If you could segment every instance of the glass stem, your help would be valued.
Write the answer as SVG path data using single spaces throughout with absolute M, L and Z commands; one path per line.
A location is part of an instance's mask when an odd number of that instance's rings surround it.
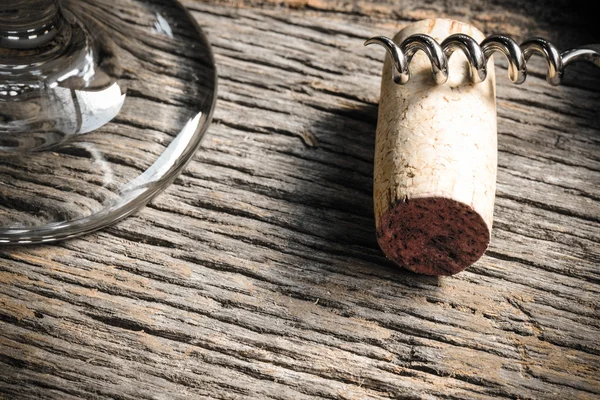
M 53 39 L 59 32 L 63 24 L 63 16 L 60 9 L 60 0 L 0 0 L 0 48 L 17 49 L 34 49 L 45 44 Z

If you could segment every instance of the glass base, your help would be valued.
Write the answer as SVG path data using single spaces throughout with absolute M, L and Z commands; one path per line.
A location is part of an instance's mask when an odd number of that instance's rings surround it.
M 137 211 L 172 182 L 194 154 L 210 121 L 216 98 L 216 69 L 209 44 L 194 20 L 176 0 L 65 0 L 60 3 L 66 14 L 83 27 L 90 41 L 96 69 L 110 78 L 102 89 L 91 87 L 83 91 L 72 85 L 63 85 L 67 105 L 77 111 L 76 129 L 71 129 L 56 146 L 40 151 L 0 151 L 0 243 L 29 243 L 50 242 L 73 237 L 103 228 Z M 0 99 L 0 124 L 10 120 L 14 104 Z M 65 110 L 44 109 L 42 104 L 40 112 L 59 119 L 66 115 Z M 6 80 L 0 72 L 0 87 Z

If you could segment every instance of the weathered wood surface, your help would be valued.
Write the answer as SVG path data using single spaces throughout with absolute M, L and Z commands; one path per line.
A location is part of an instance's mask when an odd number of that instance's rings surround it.
M 600 74 L 587 67 L 572 68 L 564 87 L 552 88 L 543 80 L 544 62 L 532 60 L 530 77 L 523 86 L 513 86 L 498 66 L 499 173 L 492 244 L 485 256 L 469 270 L 450 278 L 421 277 L 398 269 L 384 258 L 376 243 L 372 195 L 373 149 L 383 51 L 361 46 L 364 39 L 375 34 L 393 35 L 409 21 L 436 16 L 454 17 L 476 25 L 486 33 L 505 32 L 519 39 L 535 35 L 547 37 L 563 48 L 600 39 L 592 23 L 562 1 L 543 6 L 510 2 L 504 4 L 433 2 L 344 3 L 335 1 L 203 2 L 188 0 L 186 4 L 211 38 L 220 72 L 220 94 L 214 123 L 194 161 L 176 183 L 139 214 L 110 229 L 56 245 L 2 249 L 0 264 L 0 399 L 197 399 L 201 398 L 238 399 L 520 398 L 585 399 L 600 398 Z

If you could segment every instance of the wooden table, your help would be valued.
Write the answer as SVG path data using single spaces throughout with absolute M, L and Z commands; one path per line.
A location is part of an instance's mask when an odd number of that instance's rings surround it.
M 322 0 L 238 1 L 185 1 L 213 44 L 220 77 L 220 94 L 213 124 L 194 160 L 173 186 L 137 215 L 105 231 L 54 245 L 1 249 L 0 259 L 0 399 L 271 399 L 491 398 L 600 399 L 600 72 L 585 66 L 569 68 L 565 85 L 554 89 L 544 81 L 545 62 L 532 58 L 528 82 L 516 87 L 507 80 L 505 63 L 498 62 L 499 173 L 492 246 L 479 262 L 456 277 L 436 278 L 408 274 L 385 259 L 376 243 L 372 199 L 373 154 L 383 50 L 363 47 L 363 40 L 374 35 L 391 36 L 412 20 L 444 16 L 470 22 L 489 34 L 502 32 L 519 39 L 542 35 L 564 48 L 600 40 L 591 9 L 571 9 L 566 1 L 553 1 L 543 7 L 514 0 L 501 5 L 480 0 L 466 2 L 420 1 L 347 2 Z

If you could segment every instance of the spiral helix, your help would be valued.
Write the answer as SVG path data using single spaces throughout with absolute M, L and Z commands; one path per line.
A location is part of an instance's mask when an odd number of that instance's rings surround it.
M 382 36 L 372 37 L 365 42 L 365 46 L 376 44 L 384 47 L 390 56 L 393 64 L 393 79 L 395 83 L 403 85 L 409 82 L 410 78 L 409 65 L 413 57 L 419 50 L 424 52 L 431 62 L 433 77 L 436 84 L 444 84 L 448 79 L 448 61 L 455 51 L 460 50 L 465 54 L 469 63 L 471 80 L 475 83 L 483 82 L 487 76 L 487 62 L 494 53 L 498 52 L 504 55 L 508 62 L 508 74 L 511 81 L 516 84 L 520 84 L 524 82 L 527 76 L 527 62 L 533 54 L 537 53 L 547 60 L 548 70 L 546 77 L 547 82 L 554 86 L 560 85 L 563 79 L 565 67 L 575 62 L 582 61 L 590 62 L 600 68 L 600 45 L 589 45 L 561 52 L 550 42 L 542 38 L 531 38 L 519 44 L 509 37 L 502 35 L 490 35 L 479 44 L 471 37 L 464 34 L 454 34 L 445 39 L 441 44 L 430 36 L 423 34 L 415 34 L 410 36 L 398 46 L 389 38 Z

